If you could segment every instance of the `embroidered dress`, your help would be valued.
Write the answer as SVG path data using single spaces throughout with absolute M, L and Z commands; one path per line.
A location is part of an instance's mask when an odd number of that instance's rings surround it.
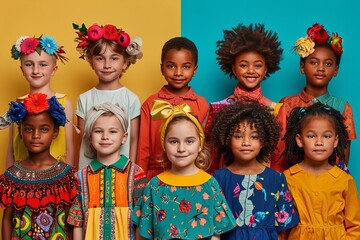
M 215 179 L 205 172 L 201 170 L 192 176 L 180 176 L 172 174 L 170 171 L 166 171 L 153 178 L 145 189 L 143 195 L 136 204 L 132 217 L 134 224 L 138 226 L 140 235 L 148 239 L 210 239 L 211 236 L 220 234 L 230 230 L 234 227 L 235 222 L 219 186 Z
M 74 226 L 83 228 L 83 233 L 84 239 L 89 240 L 114 239 L 115 240 L 134 239 L 134 229 L 130 219 L 134 204 L 141 195 L 146 183 L 146 176 L 139 166 L 133 163 L 125 156 L 121 155 L 120 159 L 113 164 L 108 166 L 104 165 L 95 159 L 91 162 L 89 166 L 79 171 L 76 175 L 80 182 L 79 194 L 76 199 L 75 204 L 71 207 L 68 219 L 68 223 Z
M 53 140 L 50 147 L 50 154 L 56 159 L 64 161 L 66 160 L 66 147 L 65 128 L 61 127 L 60 126 L 58 136 L 54 139 Z M 18 126 L 17 124 L 13 124 L 13 145 L 14 157 L 15 161 L 21 161 L 27 158 L 28 156 L 28 151 L 19 135 Z M 56 93 L 55 95 L 60 104 L 64 107 L 66 103 L 67 98 L 65 94 Z M 28 96 L 26 94 L 25 96 L 18 98 L 17 99 L 18 102 L 23 102 L 24 98 Z
M 288 189 L 284 175 L 266 167 L 262 173 L 253 175 L 241 175 L 235 174 L 226 168 L 221 169 L 214 172 L 214 178 L 219 182 L 230 208 L 236 219 L 237 226 L 231 231 L 220 235 L 222 239 L 235 240 L 239 239 L 244 240 L 273 240 L 278 239 L 277 231 L 288 229 L 296 225 L 299 221 L 297 213 L 295 212 L 291 194 Z
M 290 231 L 289 239 L 310 240 L 356 240 L 360 239 L 360 203 L 354 179 L 349 175 L 336 166 L 335 166 L 328 171 L 317 175 L 305 171 L 297 164 L 284 172 L 297 209 L 300 217 L 300 223 Z
M 160 138 L 160 128 L 163 121 L 161 120 L 152 120 L 150 115 L 151 109 L 155 100 L 163 100 L 168 102 L 173 105 L 179 105 L 185 103 L 189 105 L 193 111 L 194 115 L 196 115 L 201 124 L 206 118 L 209 106 L 205 98 L 197 95 L 190 86 L 189 89 L 185 94 L 178 96 L 167 90 L 166 86 L 163 86 L 159 92 L 149 97 L 143 104 L 141 108 L 139 141 L 137 159 L 136 163 L 143 169 L 147 176 L 148 180 L 162 172 L 170 166 L 169 162 L 164 162 L 162 159 L 162 155 L 163 151 Z
M 350 138 L 347 140 L 352 140 L 356 139 L 355 127 L 352 109 L 349 103 L 337 97 L 333 96 L 328 92 L 325 94 L 316 98 L 305 92 L 305 88 L 300 92 L 302 93 L 296 95 L 285 97 L 279 101 L 284 104 L 280 109 L 276 119 L 282 128 L 281 136 L 284 136 L 286 129 L 286 121 L 289 116 L 292 109 L 296 107 L 305 107 L 309 106 L 318 101 L 322 103 L 327 104 L 337 110 L 342 114 L 345 119 L 344 123 L 347 127 L 348 137 Z M 271 168 L 278 171 L 282 172 L 288 168 L 286 161 L 285 156 L 281 155 L 285 149 L 285 144 L 283 140 L 279 140 L 276 150 L 274 152 L 271 162 Z M 347 167 L 344 163 L 337 160 L 337 165 L 343 170 L 347 171 Z
M 14 227 L 12 231 L 12 240 L 19 239 L 27 240 L 38 239 L 69 239 L 65 213 L 76 198 L 77 182 L 74 178 L 76 170 L 69 165 L 62 162 L 57 162 L 51 168 L 44 170 L 27 170 L 16 164 L 8 168 L 3 175 L 0 176 L 0 191 L 1 197 L 0 202 L 3 209 L 11 207 L 13 211 L 13 219 Z

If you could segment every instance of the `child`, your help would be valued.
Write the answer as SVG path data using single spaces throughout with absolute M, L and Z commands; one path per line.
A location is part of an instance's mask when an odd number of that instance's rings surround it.
M 51 79 L 57 71 L 57 58 L 63 63 L 68 59 L 61 54 L 65 53 L 62 46 L 58 46 L 55 40 L 51 36 L 43 36 L 37 37 L 39 38 L 23 36 L 18 39 L 11 49 L 12 58 L 16 59 L 20 59 L 20 68 L 26 80 L 28 81 L 30 89 L 30 93 L 43 93 L 50 97 L 55 96 L 60 103 L 65 109 L 66 117 L 67 119 L 65 127 L 59 129 L 58 137 L 52 141 L 50 152 L 56 159 L 66 161 L 69 165 L 74 165 L 73 124 L 72 126 L 73 114 L 72 104 L 65 94 L 57 93 L 52 90 L 50 84 Z M 8 167 L 14 164 L 14 161 L 20 161 L 27 158 L 27 150 L 18 134 L 19 133 L 16 127 L 11 126 L 9 132 L 9 141 L 6 162 L 6 166 Z M 22 102 L 28 95 L 20 97 L 15 101 Z
M 222 239 L 238 239 L 249 240 L 258 239 L 268 240 L 272 239 L 285 238 L 283 230 L 291 228 L 298 223 L 298 216 L 294 210 L 291 193 L 290 195 L 284 175 L 273 170 L 261 164 L 267 161 L 275 148 L 279 135 L 279 127 L 276 123 L 274 116 L 269 112 L 267 108 L 255 102 L 248 103 L 235 103 L 220 111 L 215 119 L 211 130 L 214 143 L 224 155 L 224 159 L 226 168 L 214 171 L 214 177 L 219 183 L 229 204 L 231 210 L 236 218 L 236 228 L 221 236 Z
M 83 142 L 86 156 L 93 159 L 89 166 L 84 168 L 78 172 L 76 176 L 80 181 L 80 193 L 70 211 L 68 222 L 74 226 L 74 239 L 134 239 L 133 225 L 130 220 L 131 213 L 135 202 L 141 195 L 146 183 L 146 177 L 141 168 L 120 153 L 122 147 L 125 143 L 128 137 L 128 118 L 122 108 L 117 105 L 109 103 L 104 103 L 99 105 L 92 107 L 86 115 L 84 129 L 84 138 Z
M 208 111 L 208 104 L 205 98 L 198 96 L 188 84 L 196 72 L 197 68 L 198 52 L 194 43 L 188 39 L 183 37 L 175 37 L 165 43 L 162 50 L 161 61 L 161 70 L 164 77 L 168 84 L 162 87 L 159 92 L 149 97 L 143 104 L 141 108 L 140 123 L 140 132 L 137 158 L 137 162 L 142 168 L 147 175 L 148 180 L 157 175 L 166 169 L 169 163 L 161 160 L 162 149 L 159 132 L 161 123 L 161 120 L 152 120 L 150 113 L 154 100 L 163 100 L 168 102 L 173 105 L 179 105 L 183 103 L 187 104 L 193 109 L 194 113 L 198 118 L 200 122 L 203 122 Z
M 170 168 L 151 179 L 142 196 L 137 203 L 132 216 L 132 220 L 138 227 L 139 234 L 146 239 L 219 239 L 217 235 L 230 230 L 234 227 L 234 220 L 216 180 L 204 171 L 209 165 L 209 157 L 208 152 L 204 147 L 204 133 L 201 125 L 197 118 L 191 114 L 191 108 L 186 103 L 174 107 L 165 101 L 155 100 L 151 113 L 154 119 L 164 119 L 160 135 L 161 143 L 164 150 L 164 156 L 171 164 Z
M 137 148 L 139 128 L 140 102 L 138 97 L 127 88 L 120 83 L 119 80 L 124 72 L 133 64 L 142 57 L 142 52 L 141 48 L 142 40 L 136 37 L 131 40 L 129 35 L 124 31 L 110 24 L 103 26 L 94 24 L 87 29 L 83 23 L 81 27 L 73 23 L 74 29 L 78 30 L 76 39 L 79 43 L 77 47 L 81 54 L 80 58 L 87 59 L 98 78 L 98 84 L 94 87 L 86 92 L 81 94 L 78 99 L 76 112 L 79 129 L 83 132 L 84 119 L 87 112 L 93 106 L 106 102 L 117 103 L 124 109 L 128 117 L 129 126 L 128 130 L 129 134 L 129 140 L 125 142 L 121 149 L 122 153 L 131 159 L 131 161 L 135 161 Z M 79 168 L 83 168 L 89 164 L 91 159 L 85 158 L 84 153 L 84 146 L 81 144 L 79 164 Z
M 251 24 L 247 26 L 240 24 L 231 30 L 224 30 L 224 40 L 218 41 L 217 44 L 218 49 L 216 51 L 218 63 L 223 71 L 232 78 L 235 77 L 238 82 L 236 86 L 233 94 L 225 99 L 218 102 L 211 103 L 208 117 L 205 128 L 206 134 L 216 114 L 227 105 L 235 102 L 249 100 L 254 100 L 266 106 L 272 112 L 276 115 L 281 105 L 266 98 L 262 95 L 262 91 L 260 85 L 263 80 L 281 68 L 279 66 L 283 50 L 280 46 L 280 42 L 278 39 L 277 33 L 270 30 L 266 30 L 264 24 Z M 213 163 L 210 172 L 217 169 L 223 165 L 222 161 L 218 159 L 211 162 Z M 218 154 L 214 153 L 213 157 L 217 157 Z
M 299 38 L 296 43 L 295 49 L 300 57 L 300 72 L 306 76 L 306 85 L 300 94 L 285 97 L 279 101 L 284 104 L 280 110 L 277 119 L 282 127 L 281 137 L 285 135 L 286 120 L 289 116 L 291 111 L 294 107 L 303 107 L 311 105 L 316 102 L 321 102 L 334 108 L 340 112 L 344 116 L 349 138 L 348 144 L 346 148 L 344 162 L 337 161 L 339 167 L 345 170 L 348 162 L 350 151 L 350 141 L 356 138 L 355 128 L 352 110 L 350 105 L 347 101 L 331 95 L 328 91 L 328 86 L 332 78 L 336 76 L 338 72 L 342 53 L 342 40 L 337 33 L 332 33 L 331 38 L 322 25 L 316 23 L 307 30 L 307 36 L 304 38 Z M 284 154 L 285 145 L 284 141 L 279 141 L 278 145 L 271 163 L 271 168 L 282 172 L 288 168 Z
M 66 122 L 66 116 L 62 106 L 60 105 L 55 96 L 47 99 L 47 95 L 39 93 L 30 94 L 20 102 L 11 102 L 9 110 L 7 114 L 9 121 L 19 123 L 19 135 L 28 151 L 28 157 L 22 161 L 8 168 L 3 175 L 0 176 L 0 204 L 4 210 L 3 214 L 2 235 L 2 240 L 19 239 L 69 239 L 69 227 L 65 221 L 67 213 L 76 196 L 77 183 L 74 178 L 76 170 L 69 165 L 54 158 L 50 152 L 50 147 L 54 139 L 58 136 L 59 130 L 59 126 L 64 126 Z
M 300 222 L 296 227 L 292 229 L 290 234 L 289 239 L 318 239 L 331 240 L 335 239 L 340 240 L 360 239 L 360 203 L 354 179 L 335 165 L 336 156 L 343 160 L 345 156 L 344 150 L 347 144 L 348 137 L 346 127 L 343 122 L 343 116 L 337 111 L 327 105 L 316 103 L 308 107 L 297 107 L 293 109 L 287 121 L 286 133 L 284 139 L 286 145 L 285 152 L 286 158 L 290 168 L 284 172 L 289 185 L 289 188 L 293 195 L 295 204 L 298 210 L 300 218 Z

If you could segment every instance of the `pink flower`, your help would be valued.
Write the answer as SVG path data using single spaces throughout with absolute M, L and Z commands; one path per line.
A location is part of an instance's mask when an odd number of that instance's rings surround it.
M 20 48 L 22 53 L 26 55 L 34 52 L 39 44 L 39 41 L 35 38 L 27 38 L 21 43 Z
M 128 34 L 124 32 L 120 32 L 120 33 L 116 39 L 117 43 L 125 48 L 129 46 L 130 42 L 130 40 L 131 40 L 129 35 Z
M 112 41 L 118 38 L 119 35 L 117 30 L 115 26 L 108 24 L 103 27 L 103 36 L 105 39 L 112 40 Z
M 284 199 L 289 202 L 292 201 L 292 196 L 289 190 L 286 190 L 283 194 Z
M 275 215 L 276 218 L 279 223 L 283 223 L 287 221 L 286 220 L 289 218 L 289 214 L 285 211 L 279 211 L 281 212 L 276 212 Z
M 191 207 L 191 203 L 188 201 L 184 199 L 180 201 L 178 208 L 180 212 L 188 213 L 190 211 Z
M 96 41 L 102 38 L 103 36 L 103 30 L 99 25 L 95 24 L 92 25 L 92 26 L 88 28 L 87 33 L 88 37 L 90 41 Z

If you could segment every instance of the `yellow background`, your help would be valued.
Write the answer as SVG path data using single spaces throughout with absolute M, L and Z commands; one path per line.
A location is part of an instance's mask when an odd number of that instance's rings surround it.
M 124 85 L 137 94 L 142 102 L 150 95 L 159 90 L 162 85 L 166 83 L 160 72 L 160 58 L 162 45 L 171 37 L 180 36 L 180 0 L 139 0 L 135 1 L 113 0 L 99 0 L 57 1 L 37 0 L 33 1 L 17 0 L 0 0 L 0 20 L 2 27 L 0 41 L 0 79 L 1 83 L 0 92 L 0 115 L 8 110 L 8 103 L 20 96 L 27 94 L 29 90 L 27 82 L 23 77 L 19 67 L 19 61 L 11 58 L 10 49 L 19 36 L 33 36 L 37 37 L 42 34 L 54 37 L 58 44 L 64 46 L 65 54 L 71 60 L 64 65 L 58 61 L 58 70 L 51 82 L 52 89 L 57 92 L 67 94 L 71 101 L 75 111 L 78 95 L 93 87 L 97 83 L 97 78 L 87 62 L 79 58 L 74 39 L 76 35 L 71 23 L 84 24 L 88 27 L 94 23 L 101 25 L 112 24 L 126 31 L 131 37 L 138 36 L 143 39 L 143 58 L 129 68 L 120 81 Z M 5 158 L 8 140 L 8 131 L 3 129 L 0 133 L 1 146 L 0 151 L 1 162 L 0 167 L 1 174 L 5 169 Z

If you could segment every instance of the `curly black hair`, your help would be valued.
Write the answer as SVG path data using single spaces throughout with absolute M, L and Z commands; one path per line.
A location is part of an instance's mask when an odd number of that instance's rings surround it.
M 231 140 L 240 123 L 246 122 L 250 124 L 251 127 L 257 130 L 262 147 L 257 157 L 257 161 L 262 162 L 267 162 L 270 158 L 275 148 L 280 136 L 280 127 L 276 122 L 275 118 L 265 106 L 253 101 L 247 100 L 248 101 L 236 102 L 227 106 L 217 114 L 212 124 L 210 129 L 212 144 L 219 150 L 219 154 L 224 154 L 224 162 L 227 167 L 235 161 L 231 146 Z
M 279 65 L 283 51 L 280 47 L 281 43 L 278 39 L 277 33 L 270 30 L 266 30 L 263 24 L 258 24 L 246 26 L 242 24 L 240 24 L 231 30 L 224 30 L 224 39 L 216 42 L 218 48 L 216 51 L 218 64 L 220 65 L 222 71 L 230 75 L 230 78 L 235 77 L 232 71 L 232 67 L 238 55 L 245 52 L 256 52 L 260 54 L 265 58 L 265 62 L 267 69 L 266 77 L 280 69 Z
M 171 49 L 182 50 L 180 49 L 185 49 L 191 52 L 192 55 L 196 66 L 198 62 L 198 51 L 196 46 L 195 43 L 187 38 L 183 37 L 175 37 L 173 38 L 172 38 L 165 43 L 162 49 L 161 57 L 161 61 L 163 64 L 163 62 L 168 51 L 170 51 Z
M 297 145 L 296 139 L 296 135 L 301 133 L 301 131 L 306 125 L 310 121 L 315 118 L 328 118 L 333 123 L 335 131 L 338 137 L 338 145 L 330 156 L 328 160 L 329 164 L 334 165 L 336 161 L 336 157 L 338 157 L 340 161 L 344 161 L 345 157 L 345 150 L 347 146 L 348 138 L 348 134 L 346 130 L 346 126 L 344 123 L 344 118 L 340 112 L 325 104 L 318 102 L 308 107 L 297 107 L 292 110 L 287 120 L 286 132 L 283 138 L 286 146 L 283 154 L 285 155 L 287 163 L 290 167 L 294 165 L 303 161 L 304 157 L 304 150 Z

